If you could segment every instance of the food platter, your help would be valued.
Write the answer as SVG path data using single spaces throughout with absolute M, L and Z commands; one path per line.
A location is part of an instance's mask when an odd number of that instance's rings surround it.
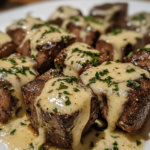
M 59 7 L 65 5 L 69 5 L 79 9 L 82 10 L 83 15 L 88 15 L 89 10 L 94 6 L 99 4 L 99 5 L 107 2 L 111 2 L 112 3 L 117 1 L 100 1 L 96 0 L 92 1 L 88 1 L 84 0 L 86 1 L 49 1 L 36 3 L 22 7 L 15 9 L 10 10 L 2 13 L 0 15 L 1 24 L 0 25 L 0 31 L 5 31 L 6 27 L 16 20 L 20 19 L 24 17 L 28 14 L 32 15 L 34 17 L 38 17 L 42 19 L 44 21 L 46 21 L 53 12 Z M 129 8 L 128 12 L 130 16 L 131 15 L 137 12 L 141 12 L 145 11 L 146 12 L 150 12 L 149 5 L 150 7 L 150 3 L 148 2 L 133 1 L 129 1 L 128 4 L 129 4 Z M 150 131 L 149 127 L 150 121 L 148 118 L 143 128 L 142 139 L 143 137 L 145 141 L 146 139 L 146 144 L 143 150 L 149 150 L 150 144 Z M 1 142 L 0 145 L 0 150 L 7 150 L 7 149 Z

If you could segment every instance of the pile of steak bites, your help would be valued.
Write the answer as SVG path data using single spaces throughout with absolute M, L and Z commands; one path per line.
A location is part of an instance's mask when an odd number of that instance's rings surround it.
M 120 94 L 119 88 L 121 84 L 126 85 L 124 92 L 126 96 L 126 101 L 121 105 L 122 110 L 119 113 L 119 117 L 115 123 L 115 127 L 130 133 L 136 132 L 142 128 L 150 109 L 150 78 L 149 74 L 150 70 L 150 14 L 145 12 L 138 13 L 132 16 L 127 16 L 128 6 L 126 3 L 119 3 L 107 4 L 96 6 L 91 9 L 88 16 L 84 16 L 81 11 L 70 6 L 63 6 L 59 8 L 51 15 L 49 19 L 45 22 L 38 18 L 34 18 L 30 16 L 15 22 L 6 28 L 6 33 L 0 32 L 0 59 L 2 63 L 0 65 L 0 122 L 6 123 L 15 116 L 23 108 L 22 106 L 16 107 L 19 100 L 12 89 L 17 90 L 14 86 L 14 82 L 11 76 L 15 75 L 11 69 L 16 67 L 21 60 L 21 66 L 28 61 L 33 63 L 32 67 L 35 72 L 31 71 L 28 65 L 17 72 L 23 75 L 15 80 L 22 80 L 26 78 L 30 78 L 30 74 L 35 75 L 35 77 L 25 82 L 21 82 L 18 88 L 24 102 L 26 111 L 26 115 L 34 129 L 38 132 L 41 127 L 45 134 L 46 142 L 51 143 L 61 148 L 71 149 L 75 147 L 74 128 L 80 128 L 80 118 L 86 111 L 88 117 L 85 122 L 79 139 L 79 143 L 82 137 L 88 132 L 93 124 L 95 124 L 95 120 L 102 118 L 108 122 L 110 104 L 111 98 L 109 98 L 112 93 L 116 96 Z M 51 99 L 47 104 L 45 100 L 53 95 L 56 100 L 55 106 L 51 111 L 48 103 L 52 103 Z M 46 99 L 42 97 L 45 89 L 53 80 L 53 85 L 49 85 L 49 90 L 45 95 Z M 120 71 L 115 77 L 107 76 L 116 72 L 111 67 L 112 66 Z M 87 99 L 79 96 L 81 91 L 90 95 Z M 101 89 L 98 93 L 94 86 L 97 82 L 103 82 L 97 86 Z M 125 73 L 125 79 L 119 79 L 119 73 Z M 81 104 L 75 103 L 75 98 L 77 94 Z M 62 106 L 61 111 L 57 103 L 58 98 Z M 66 89 L 73 88 L 72 95 Z M 7 62 L 14 64 L 8 68 Z M 66 111 L 71 106 L 71 112 Z M 60 88 L 54 88 L 59 84 Z M 91 103 L 85 105 L 85 101 Z M 94 71 L 94 76 L 90 76 Z M 133 76 L 127 74 L 134 73 Z M 105 82 L 108 87 L 104 87 Z M 76 107 L 72 108 L 73 103 Z M 79 105 L 78 109 L 75 105 Z M 85 106 L 89 107 L 87 110 Z M 108 90 L 112 91 L 107 93 Z M 97 70 L 103 68 L 103 70 Z

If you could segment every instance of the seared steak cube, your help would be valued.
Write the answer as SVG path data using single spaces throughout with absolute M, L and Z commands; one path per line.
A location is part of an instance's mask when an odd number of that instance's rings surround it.
M 36 65 L 36 61 L 35 63 L 32 59 L 25 57 L 19 57 L 15 55 L 11 55 L 11 56 L 6 58 L 0 59 L 0 121 L 1 123 L 5 123 L 10 119 L 15 117 L 20 109 L 25 107 L 24 106 L 23 100 L 22 98 L 21 87 L 30 81 L 34 80 L 35 78 L 38 74 L 35 69 Z
M 96 44 L 96 49 L 99 50 L 100 54 L 100 61 L 101 63 L 105 61 L 119 61 L 124 62 L 124 57 L 128 55 L 130 52 L 135 50 L 139 48 L 142 48 L 144 43 L 143 42 L 143 38 L 142 34 L 133 31 L 127 30 L 119 29 L 115 29 L 111 31 L 112 32 L 105 35 L 102 35 L 99 39 Z
M 53 61 L 59 52 L 64 48 L 74 42 L 75 38 L 75 35 L 69 33 L 63 29 L 59 27 L 54 25 L 50 25 L 49 23 L 43 23 L 45 24 L 37 25 L 39 24 L 35 25 L 34 26 L 28 35 L 27 34 L 24 40 L 20 45 L 17 50 L 22 56 L 28 56 L 36 60 L 36 61 L 38 65 L 38 69 L 39 73 L 42 73 L 53 67 Z
M 107 62 L 104 62 L 104 63 L 97 67 L 93 67 L 88 69 L 83 73 L 80 75 L 81 79 L 84 84 L 90 86 L 95 94 L 99 97 L 99 99 L 101 102 L 100 111 L 103 117 L 107 119 L 108 125 L 108 130 L 113 131 L 116 127 L 120 127 L 123 130 L 130 133 L 131 132 L 136 132 L 142 127 L 149 112 L 150 106 L 150 77 L 149 72 L 138 67 L 130 63 L 118 63 L 110 61 Z
M 81 83 L 79 79 L 73 76 L 69 77 L 66 77 L 55 70 L 51 69 L 43 75 L 31 82 L 22 87 L 22 91 L 25 104 L 26 108 L 26 112 L 27 116 L 31 122 L 32 126 L 37 130 L 42 128 L 45 134 L 46 141 L 54 144 L 58 147 L 65 148 L 74 148 L 80 143 L 81 137 L 87 133 L 92 124 L 94 124 L 95 119 L 98 117 L 99 106 L 100 104 L 96 95 L 92 91 L 89 87 L 87 87 Z
M 61 26 L 64 20 L 65 20 L 71 17 L 76 16 L 80 16 L 78 15 L 82 16 L 82 15 L 81 11 L 77 9 L 70 6 L 61 6 L 63 7 L 59 7 L 51 16 L 48 21 L 53 24 L 55 24 Z
M 16 51 L 16 46 L 12 41 L 11 37 L 8 35 L 4 33 L 0 32 L 0 59 L 6 57 L 7 57 Z

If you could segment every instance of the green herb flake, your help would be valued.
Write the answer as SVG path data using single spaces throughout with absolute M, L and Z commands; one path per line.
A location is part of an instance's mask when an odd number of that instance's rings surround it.
M 66 91 L 62 92 L 66 95 L 70 95 L 71 94 Z
M 135 40 L 138 40 L 140 38 L 136 37 L 135 36 Z
M 103 72 L 99 72 L 100 75 L 103 76 L 108 74 L 109 73 L 108 69 L 104 69 L 106 70 L 103 70 Z
M 56 90 L 67 89 L 69 87 L 63 84 L 65 83 L 61 82 L 59 88 Z
M 144 14 L 142 13 L 138 15 L 131 18 L 132 20 L 137 21 L 141 21 L 146 19 Z
M 133 57 L 133 51 L 131 52 L 127 55 L 127 58 L 129 58 Z
M 98 24 L 103 25 L 103 21 L 102 23 L 99 19 L 89 16 L 85 17 L 84 16 L 84 20 L 87 22 L 92 22 Z
M 138 50 L 144 50 L 148 52 L 150 52 L 150 48 L 143 48 Z
M 57 108 L 53 108 L 53 110 L 56 114 L 58 112 Z
M 35 42 L 38 43 L 40 41 L 38 40 Z
M 136 142 L 137 146 L 141 145 L 143 143 L 137 140 Z
M 126 72 L 129 73 L 135 72 L 135 69 L 133 68 L 129 69 L 126 69 Z
M 80 90 L 76 88 L 73 88 L 74 92 L 79 92 Z
M 32 75 L 36 76 L 33 72 L 29 70 L 29 73 Z
M 114 62 L 118 62 L 117 63 L 121 62 L 119 59 Z
M 112 64 L 110 63 L 112 62 L 108 61 L 104 64 L 107 65 Z
M 47 92 L 50 93 L 54 90 L 50 90 L 50 91 Z
M 141 77 L 146 77 L 146 74 L 144 73 L 139 75 L 143 76 Z
M 7 84 L 6 86 L 3 82 L 2 85 L 2 86 L 5 90 L 7 88 Z
M 118 146 L 118 144 L 116 140 L 113 144 L 114 146 Z
M 122 33 L 122 29 L 114 29 L 110 32 L 114 35 L 117 35 L 121 33 Z
M 123 39 L 125 41 L 128 39 Z
M 37 149 L 39 150 L 43 150 L 43 144 Z
M 21 126 L 26 125 L 24 122 L 20 122 L 20 124 L 23 125 Z
M 31 59 L 35 59 L 36 57 L 36 56 L 32 54 L 30 57 Z
M 13 136 L 16 131 L 16 129 L 15 129 L 10 132 L 11 136 L 12 134 Z
M 0 128 L 0 132 L 1 131 L 4 129 Z
M 74 62 L 75 61 L 71 61 L 71 66 Z
M 119 138 L 121 136 L 115 135 L 111 135 L 112 138 Z
M 28 144 L 30 145 L 30 147 L 34 149 L 34 147 L 33 143 Z
M 66 106 L 69 106 L 71 103 L 69 99 L 66 101 L 65 102 Z M 69 98 L 69 97 L 68 96 L 68 98 Z
M 126 81 L 129 83 L 127 84 L 132 84 L 136 86 L 137 87 L 141 86 L 140 85 L 138 82 L 131 80 Z

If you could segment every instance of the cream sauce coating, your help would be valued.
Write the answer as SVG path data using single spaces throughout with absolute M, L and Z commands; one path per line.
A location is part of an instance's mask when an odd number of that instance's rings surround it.
M 0 49 L 2 46 L 3 45 L 7 43 L 12 41 L 11 37 L 7 34 L 5 33 L 0 32 Z
M 45 112 L 52 113 L 56 114 L 54 113 L 66 114 L 71 115 L 71 114 L 76 112 L 79 111 L 79 114 L 77 118 L 76 118 L 73 127 L 74 125 L 73 131 L 72 129 L 71 133 L 73 136 L 73 149 L 76 150 L 76 145 L 77 147 L 80 143 L 82 132 L 89 119 L 90 113 L 90 107 L 92 95 L 92 92 L 90 88 L 83 88 L 81 84 L 82 83 L 78 83 L 74 82 L 71 84 L 63 80 L 67 78 L 66 77 L 62 77 L 60 78 L 55 78 L 51 79 L 47 82 L 46 83 L 39 97 L 37 98 L 35 106 L 36 106 L 37 102 Z M 64 88 L 60 89 L 61 86 L 64 86 Z M 39 114 L 39 110 L 37 110 L 38 112 Z M 62 81 L 57 81 L 60 80 Z
M 64 6 L 60 8 L 62 9 L 60 10 L 58 10 L 51 15 L 50 20 L 54 20 L 58 18 L 65 19 L 66 19 L 72 16 L 76 16 L 79 15 L 79 11 L 76 9 L 72 7 L 68 6 Z
M 32 55 L 37 55 L 38 52 L 36 48 L 37 45 L 43 45 L 47 43 L 47 41 L 50 45 L 50 47 L 54 47 L 53 46 L 52 42 L 59 42 L 63 40 L 63 37 L 66 37 L 68 39 L 75 38 L 75 35 L 71 33 L 66 32 L 64 29 L 60 28 L 59 27 L 54 25 L 49 25 L 51 26 L 43 26 L 37 29 L 33 30 L 28 33 L 27 34 L 25 38 L 20 46 L 21 47 L 22 47 L 25 41 L 30 40 L 31 54 L 31 55 L 34 54 Z M 68 40 L 64 41 L 66 40 L 63 41 L 65 42 Z M 56 31 L 53 31 L 54 30 Z M 46 34 L 43 34 L 44 33 Z
M 150 27 L 150 13 L 138 13 L 138 14 L 131 16 L 130 19 L 131 24 L 132 24 L 137 27 L 136 31 L 142 33 L 143 35 L 146 34 L 148 27 Z
M 124 52 L 123 52 L 125 47 L 129 44 L 131 44 L 133 46 L 137 44 L 137 39 L 141 39 L 143 38 L 142 34 L 132 31 L 126 30 L 121 30 L 121 32 L 116 35 L 115 35 L 112 33 L 107 34 L 105 35 L 101 35 L 101 36 L 99 40 L 103 40 L 108 43 L 111 44 L 112 44 L 113 48 L 113 60 L 115 61 L 119 59 L 120 60 L 122 60 L 122 57 Z
M 14 30 L 18 28 L 21 28 L 25 31 L 30 31 L 31 29 L 34 25 L 35 24 L 40 24 L 45 23 L 39 19 L 29 16 L 26 17 L 26 18 L 15 22 L 9 26 L 8 26 L 6 30 L 8 31 L 9 30 Z
M 16 108 L 23 107 L 24 107 L 23 99 L 22 96 L 21 87 L 30 81 L 34 80 L 35 79 L 37 74 L 34 68 L 36 61 L 35 63 L 32 59 L 25 57 L 24 59 L 20 57 L 16 57 L 14 54 L 6 58 L 0 60 L 0 78 L 4 79 L 2 80 L 7 80 L 10 84 L 11 82 L 12 88 L 15 90 L 10 93 L 19 100 L 17 103 L 17 104 Z M 11 70 L 12 74 L 8 73 L 5 71 L 2 72 L 3 69 L 10 70 Z M 15 115 L 15 110 L 14 112 L 12 117 L 16 116 Z M 25 67 L 29 67 L 28 68 L 25 72 Z M 15 74 L 16 72 L 16 76 Z M 13 67 L 15 68 L 12 68 Z
M 121 9 L 122 8 L 118 5 L 115 5 L 110 8 L 105 10 L 99 9 L 97 9 L 93 10 L 92 15 L 96 15 L 105 16 L 105 20 L 109 21 L 115 13 Z
M 150 44 L 148 44 L 144 46 L 146 47 L 144 48 L 150 48 Z
M 150 78 L 150 74 L 147 71 L 133 65 L 134 64 L 127 63 L 127 64 L 111 62 L 107 65 L 108 62 L 104 62 L 104 63 L 97 67 L 93 67 L 87 70 L 83 73 L 80 75 L 82 81 L 85 85 L 89 84 L 90 80 L 91 79 L 96 76 L 97 76 L 96 73 L 100 75 L 98 76 L 105 81 L 96 80 L 95 83 L 92 83 L 89 85 L 92 89 L 97 95 L 102 102 L 103 105 L 102 93 L 107 94 L 108 115 L 106 119 L 107 119 L 108 125 L 108 129 L 111 131 L 115 130 L 116 126 L 116 124 L 123 110 L 124 105 L 122 104 L 125 104 L 127 100 L 127 95 L 131 88 L 129 87 L 127 87 L 128 82 L 126 81 L 130 80 L 134 80 L 137 79 L 141 77 L 141 74 L 145 73 L 146 77 Z M 132 72 L 126 70 L 133 70 L 134 68 L 134 71 Z M 103 107 L 103 106 L 104 105 L 100 106 Z M 108 81 L 109 79 L 109 83 Z
M 64 75 L 70 76 L 74 76 L 78 77 L 79 75 L 79 71 L 83 68 L 82 64 L 86 62 L 88 60 L 90 61 L 94 59 L 91 56 L 91 54 L 89 55 L 84 54 L 84 52 L 90 52 L 94 54 L 99 54 L 99 51 L 91 48 L 92 47 L 84 43 L 82 43 L 77 42 L 73 44 L 66 48 L 67 50 L 67 56 L 64 62 L 64 63 L 66 66 L 63 70 Z M 81 53 L 77 51 L 78 52 L 72 52 L 76 49 L 83 51 Z

